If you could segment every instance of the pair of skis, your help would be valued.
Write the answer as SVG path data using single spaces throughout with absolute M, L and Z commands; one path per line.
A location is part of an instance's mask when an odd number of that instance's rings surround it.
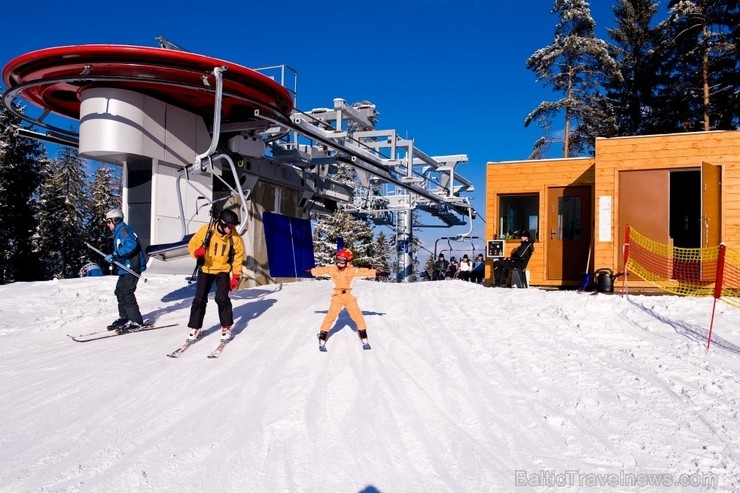
M 322 340 L 320 336 L 321 335 L 320 333 L 316 335 L 319 340 L 319 351 L 322 352 L 327 352 L 326 344 L 326 340 Z M 363 340 L 362 343 L 362 349 L 365 350 L 369 350 L 372 348 L 367 340 Z
M 196 339 L 192 340 L 186 340 L 185 343 L 166 356 L 172 358 L 178 358 L 194 344 L 202 338 L 200 336 Z M 208 354 L 207 358 L 214 359 L 220 357 L 225 348 L 232 339 L 228 339 L 226 340 L 221 340 L 216 348 Z

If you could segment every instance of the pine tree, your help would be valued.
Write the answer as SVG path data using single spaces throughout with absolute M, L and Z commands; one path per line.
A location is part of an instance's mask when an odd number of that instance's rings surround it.
M 90 186 L 90 196 L 87 202 L 88 206 L 85 215 L 87 241 L 95 247 L 105 251 L 111 247 L 111 234 L 104 221 L 106 213 L 111 209 L 121 207 L 120 181 L 114 174 L 114 170 L 106 166 L 101 166 L 96 169 L 93 180 Z
M 663 64 L 661 68 L 662 84 L 658 92 L 660 100 L 658 119 L 660 130 L 665 132 L 722 129 L 736 129 L 740 123 L 740 95 L 738 91 L 738 39 L 740 20 L 740 5 L 737 0 L 669 0 L 669 17 L 659 25 L 663 36 L 659 48 Z
M 610 136 L 616 134 L 616 124 L 613 108 L 601 92 L 605 81 L 619 77 L 618 66 L 609 53 L 607 44 L 602 40 L 595 38 L 595 24 L 586 0 L 555 0 L 552 12 L 560 17 L 555 29 L 555 38 L 553 44 L 538 50 L 527 59 L 527 67 L 536 73 L 539 80 L 563 96 L 555 102 L 543 102 L 525 118 L 525 127 L 534 122 L 545 130 L 549 130 L 553 119 L 563 114 L 564 118 L 563 157 L 575 156 L 587 151 L 592 151 L 596 136 Z M 551 137 L 536 141 L 532 155 L 542 155 L 542 147 L 553 141 Z
M 431 280 L 432 273 L 434 272 L 434 263 L 435 263 L 437 259 L 435 258 L 433 254 L 430 254 L 425 263 L 424 270 L 426 272 L 426 276 L 425 276 L 427 280 Z
M 46 158 L 45 150 L 39 142 L 17 136 L 14 128 L 20 124 L 20 119 L 0 106 L 0 285 L 17 281 L 32 281 L 41 279 L 42 266 L 38 256 L 34 250 L 32 238 L 36 225 L 36 205 L 35 195 L 41 180 L 41 168 Z M 13 103 L 16 109 L 22 113 L 22 109 Z
M 391 249 L 387 237 L 383 231 L 378 233 L 375 239 L 373 254 L 373 258 L 370 267 L 386 272 L 390 272 L 391 268 Z
M 86 263 L 86 235 L 84 217 L 85 204 L 89 199 L 86 182 L 85 163 L 78 155 L 77 150 L 65 147 L 59 152 L 59 157 L 51 161 L 44 169 L 44 178 L 39 195 L 39 226 L 36 238 L 37 247 L 44 260 L 47 278 L 69 278 L 77 276 L 80 268 Z
M 317 265 L 333 264 L 337 249 L 337 243 L 340 237 L 344 240 L 344 247 L 352 251 L 353 255 L 353 265 L 364 267 L 371 267 L 373 260 L 373 245 L 372 241 L 373 237 L 372 230 L 367 222 L 356 218 L 349 213 L 340 209 L 329 215 L 316 215 L 316 226 L 314 230 L 314 254 Z
M 644 135 L 653 132 L 652 117 L 655 105 L 654 96 L 658 83 L 656 76 L 658 63 L 655 47 L 659 31 L 651 26 L 659 5 L 653 0 L 618 0 L 614 10 L 617 27 L 606 29 L 610 36 L 616 43 L 610 47 L 613 58 L 619 63 L 619 77 L 612 77 L 607 85 L 609 99 L 614 104 L 619 135 Z

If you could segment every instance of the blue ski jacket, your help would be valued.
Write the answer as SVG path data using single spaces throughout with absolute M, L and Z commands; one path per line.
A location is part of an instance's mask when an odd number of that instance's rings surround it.
M 116 261 L 124 265 L 136 273 L 140 273 L 146 270 L 146 266 L 147 258 L 139 243 L 137 235 L 129 225 L 122 221 L 115 225 L 113 243 L 113 255 Z M 125 269 L 117 266 L 117 275 L 130 274 Z

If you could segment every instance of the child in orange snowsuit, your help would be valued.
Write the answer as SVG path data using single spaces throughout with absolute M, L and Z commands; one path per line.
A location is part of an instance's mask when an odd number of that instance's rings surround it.
M 331 325 L 337 318 L 342 308 L 346 308 L 349 315 L 356 325 L 359 336 L 365 346 L 367 346 L 367 327 L 361 310 L 357 302 L 357 298 L 351 294 L 351 285 L 354 277 L 376 277 L 379 272 L 375 269 L 353 267 L 349 265 L 352 259 L 352 253 L 346 249 L 341 249 L 337 254 L 334 265 L 322 267 L 315 267 L 309 270 L 313 276 L 329 276 L 334 282 L 334 287 L 328 311 L 321 325 L 319 335 L 320 347 L 322 351 Z

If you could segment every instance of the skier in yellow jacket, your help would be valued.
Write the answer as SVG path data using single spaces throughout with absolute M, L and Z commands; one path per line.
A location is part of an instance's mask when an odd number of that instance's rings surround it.
M 238 287 L 244 255 L 244 242 L 235 229 L 239 223 L 238 216 L 232 210 L 224 210 L 220 213 L 219 220 L 213 225 L 203 225 L 191 238 L 188 245 L 190 255 L 196 258 L 199 266 L 197 278 L 196 293 L 192 303 L 188 327 L 192 329 L 187 338 L 192 341 L 198 339 L 203 323 L 209 293 L 215 281 L 216 287 L 215 301 L 218 307 L 218 312 L 222 330 L 221 341 L 228 341 L 231 337 L 231 327 L 233 323 L 233 312 L 228 290 L 234 290 Z
M 312 276 L 329 276 L 334 282 L 334 287 L 328 311 L 320 327 L 319 338 L 320 350 L 325 352 L 325 345 L 330 327 L 337 318 L 342 308 L 346 308 L 349 315 L 356 325 L 358 333 L 365 349 L 371 349 L 367 340 L 367 327 L 361 310 L 357 302 L 357 298 L 351 293 L 351 285 L 354 278 L 359 277 L 374 277 L 381 274 L 378 270 L 351 266 L 352 252 L 346 249 L 340 249 L 335 258 L 335 265 L 320 267 L 315 267 L 309 270 Z

